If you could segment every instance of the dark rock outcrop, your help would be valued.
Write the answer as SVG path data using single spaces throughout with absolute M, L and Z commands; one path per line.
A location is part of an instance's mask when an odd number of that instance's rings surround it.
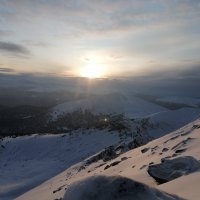
M 194 158 L 190 156 L 182 156 L 184 157 L 179 157 L 171 160 L 165 159 L 162 163 L 154 165 L 149 166 L 147 171 L 151 177 L 153 177 L 159 184 L 165 183 L 182 176 L 194 172 L 198 170 L 200 170 L 200 162 Z

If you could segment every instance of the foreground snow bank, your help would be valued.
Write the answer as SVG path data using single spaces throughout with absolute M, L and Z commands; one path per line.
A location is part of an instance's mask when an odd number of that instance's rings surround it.
M 152 200 L 180 200 L 180 198 L 176 196 L 173 196 L 155 189 L 151 188 L 150 187 L 146 185 L 132 180 L 124 177 L 116 176 L 108 176 L 110 177 L 102 176 L 97 176 L 95 177 L 91 177 L 89 178 L 76 183 L 69 187 L 64 197 L 64 200 L 92 200 L 90 199 L 97 200 Z
M 194 158 L 190 156 L 182 156 L 184 157 L 179 157 L 175 159 L 171 160 L 164 160 L 164 162 L 163 163 L 149 166 L 148 171 L 149 175 L 153 177 L 158 183 L 165 183 L 172 180 L 182 176 L 185 175 L 189 174 L 198 170 L 200 170 L 200 162 Z

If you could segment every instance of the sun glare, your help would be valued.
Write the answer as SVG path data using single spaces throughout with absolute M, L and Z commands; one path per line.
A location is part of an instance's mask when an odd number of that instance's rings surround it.
M 81 75 L 82 77 L 93 78 L 101 78 L 103 76 L 103 72 L 102 67 L 100 67 L 97 63 L 91 62 L 86 65 L 88 66 L 84 66 L 86 67 L 81 71 Z

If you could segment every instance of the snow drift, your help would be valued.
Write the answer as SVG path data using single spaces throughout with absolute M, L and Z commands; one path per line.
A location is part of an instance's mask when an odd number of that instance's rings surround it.
M 150 187 L 146 185 L 127 178 L 119 176 L 95 176 L 97 177 L 92 177 L 81 181 L 74 184 L 68 188 L 64 197 L 64 200 L 120 200 L 161 200 L 159 199 L 166 200 L 180 200 L 180 198 L 176 196 L 173 196 L 155 189 L 151 188 Z

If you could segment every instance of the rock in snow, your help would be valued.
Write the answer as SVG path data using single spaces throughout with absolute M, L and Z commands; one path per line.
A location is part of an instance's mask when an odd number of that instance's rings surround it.
M 74 184 L 68 188 L 64 197 L 64 200 L 148 200 L 181 200 L 181 198 L 162 192 L 156 189 L 150 188 L 150 187 L 146 185 L 121 176 L 108 176 L 110 177 L 102 176 L 96 176 L 81 181 Z
M 179 157 L 172 160 L 165 160 L 161 163 L 160 164 L 152 165 L 148 167 L 148 171 L 149 175 L 153 177 L 157 182 L 162 184 L 177 178 L 181 176 L 186 175 L 190 173 L 194 172 L 200 169 L 200 163 L 194 158 L 190 156 L 182 156 L 184 157 Z

